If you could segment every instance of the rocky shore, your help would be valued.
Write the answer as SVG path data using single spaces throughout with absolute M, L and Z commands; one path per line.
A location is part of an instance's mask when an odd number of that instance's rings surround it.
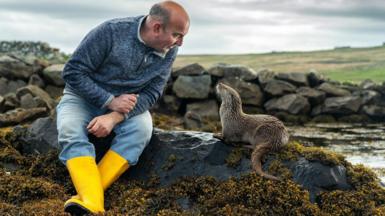
M 325 79 L 317 72 L 280 74 L 266 69 L 255 71 L 243 66 L 220 64 L 206 70 L 197 63 L 173 71 L 163 97 L 152 111 L 155 127 L 153 137 L 136 166 L 129 169 L 105 194 L 106 215 L 385 215 L 385 190 L 376 175 L 369 169 L 361 165 L 353 165 L 345 160 L 343 156 L 314 147 L 306 147 L 293 140 L 281 151 L 267 155 L 263 162 L 264 170 L 284 180 L 278 182 L 264 179 L 254 174 L 250 168 L 250 150 L 222 143 L 212 136 L 212 132 L 219 131 L 218 110 L 219 101 L 214 92 L 214 86 L 219 82 L 230 84 L 239 91 L 243 100 L 245 112 L 273 114 L 285 121 L 291 123 L 343 121 L 375 122 L 383 121 L 385 116 L 385 105 L 382 101 L 385 95 L 385 86 L 369 81 L 357 85 L 336 83 Z M 63 202 L 75 193 L 66 169 L 57 158 L 58 151 L 55 110 L 56 104 L 60 98 L 64 84 L 60 76 L 65 59 L 59 51 L 43 44 L 0 42 L 0 215 L 64 215 Z M 97 161 L 104 154 L 114 134 L 102 139 L 90 138 L 97 148 Z M 23 49 L 13 48 L 21 45 Z

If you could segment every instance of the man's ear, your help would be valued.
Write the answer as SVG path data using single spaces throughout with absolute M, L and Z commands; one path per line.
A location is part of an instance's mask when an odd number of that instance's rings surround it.
M 153 26 L 153 29 L 154 33 L 160 33 L 161 27 L 162 29 L 162 24 L 157 22 L 157 24 L 156 22 Z

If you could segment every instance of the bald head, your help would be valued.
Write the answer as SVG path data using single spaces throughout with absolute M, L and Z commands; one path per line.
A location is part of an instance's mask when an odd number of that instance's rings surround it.
M 179 4 L 175 2 L 171 1 L 163 1 L 152 6 L 150 10 L 149 14 L 152 19 L 155 19 L 163 23 L 164 27 L 170 24 L 185 23 L 183 24 L 189 23 L 189 17 L 187 13 L 183 7 Z

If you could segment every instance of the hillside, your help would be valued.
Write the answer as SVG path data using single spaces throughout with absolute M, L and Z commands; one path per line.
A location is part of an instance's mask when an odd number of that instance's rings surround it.
M 237 64 L 246 65 L 256 70 L 263 68 L 268 68 L 278 72 L 305 72 L 314 69 L 324 74 L 331 79 L 341 81 L 359 82 L 366 79 L 371 79 L 377 82 L 381 82 L 385 81 L 385 46 L 377 46 L 379 47 L 357 48 L 337 48 L 332 50 L 328 50 L 304 52 L 275 52 L 260 54 L 226 55 L 179 55 L 176 60 L 174 67 L 180 67 L 192 63 L 198 63 L 207 68 L 219 62 L 231 64 Z

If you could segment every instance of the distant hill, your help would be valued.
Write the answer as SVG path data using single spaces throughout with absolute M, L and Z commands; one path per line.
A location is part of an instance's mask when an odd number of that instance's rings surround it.
M 385 81 L 385 46 L 377 46 L 379 47 L 358 48 L 344 47 L 342 48 L 338 47 L 332 50 L 313 51 L 305 52 L 275 52 L 259 54 L 225 55 L 179 55 L 176 60 L 174 67 L 180 67 L 192 63 L 198 63 L 207 68 L 217 63 L 239 64 L 248 66 L 256 70 L 263 68 L 268 68 L 278 72 L 307 72 L 313 69 L 324 74 L 331 79 L 340 81 L 359 82 L 366 79 L 371 79 L 377 82 L 381 82 Z

